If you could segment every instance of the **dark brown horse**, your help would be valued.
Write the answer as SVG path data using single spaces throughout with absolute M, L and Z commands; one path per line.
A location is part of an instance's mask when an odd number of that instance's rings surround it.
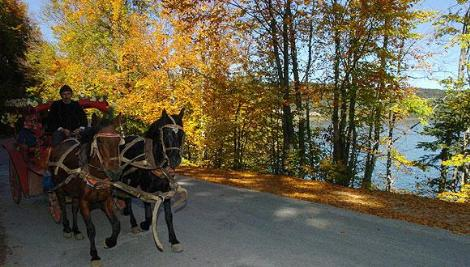
M 95 228 L 90 215 L 91 210 L 98 207 L 105 213 L 112 226 L 112 235 L 105 240 L 106 247 L 110 248 L 116 245 L 118 236 L 120 231 L 120 223 L 113 211 L 113 204 L 112 191 L 107 181 L 118 179 L 121 173 L 119 157 L 119 146 L 123 141 L 121 137 L 115 129 L 120 120 L 120 116 L 107 124 L 90 129 L 82 140 L 90 153 L 90 157 L 87 164 L 80 168 L 79 163 L 79 154 L 81 143 L 76 139 L 67 139 L 53 149 L 50 159 L 50 169 L 56 186 L 56 192 L 62 212 L 62 220 L 64 237 L 69 238 L 74 234 L 76 239 L 83 239 L 77 225 L 77 212 L 79 208 L 87 228 L 87 233 L 90 243 L 90 252 L 92 266 L 100 266 L 101 264 L 95 245 Z M 72 201 L 73 225 L 71 229 L 67 217 L 65 203 L 66 196 L 70 197 Z

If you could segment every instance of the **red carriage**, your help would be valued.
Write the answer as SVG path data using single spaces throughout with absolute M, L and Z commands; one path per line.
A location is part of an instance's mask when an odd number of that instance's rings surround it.
M 2 140 L 1 145 L 8 152 L 9 158 L 9 179 L 12 199 L 15 203 L 19 204 L 23 197 L 28 198 L 34 196 L 40 195 L 44 193 L 43 184 L 43 179 L 47 170 L 48 158 L 51 150 L 50 141 L 51 137 L 50 133 L 45 132 L 41 120 L 43 114 L 47 112 L 52 103 L 50 103 L 35 105 L 36 106 L 26 105 L 21 107 L 17 107 L 15 111 L 23 118 L 25 124 L 21 127 L 28 127 L 34 136 L 36 141 L 34 145 L 28 145 L 18 141 L 21 133 L 17 132 L 14 137 Z M 87 99 L 83 99 L 78 102 L 85 109 L 93 108 L 105 113 L 109 107 L 107 101 L 92 101 Z M 54 201 L 50 201 L 50 209 L 52 217 L 56 222 L 60 222 L 60 208 L 56 205 Z

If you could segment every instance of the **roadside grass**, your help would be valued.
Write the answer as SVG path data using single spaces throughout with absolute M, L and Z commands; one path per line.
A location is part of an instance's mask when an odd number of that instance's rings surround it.
M 324 182 L 304 180 L 295 177 L 261 174 L 253 172 L 211 169 L 192 167 L 180 167 L 176 173 L 210 182 L 270 193 L 285 197 L 326 204 L 359 212 L 374 215 L 381 217 L 402 220 L 414 223 L 445 229 L 455 233 L 464 234 L 470 234 L 470 203 L 452 203 L 440 200 L 406 194 L 348 188 L 331 184 Z

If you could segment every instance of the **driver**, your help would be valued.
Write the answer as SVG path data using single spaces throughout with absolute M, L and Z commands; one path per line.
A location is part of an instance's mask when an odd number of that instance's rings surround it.
M 51 106 L 48 116 L 48 131 L 52 133 L 52 146 L 55 146 L 73 133 L 75 135 L 84 130 L 87 125 L 87 118 L 83 109 L 77 101 L 71 100 L 73 93 L 71 88 L 67 85 L 63 85 L 59 91 L 61 98 L 61 100 L 54 101 Z

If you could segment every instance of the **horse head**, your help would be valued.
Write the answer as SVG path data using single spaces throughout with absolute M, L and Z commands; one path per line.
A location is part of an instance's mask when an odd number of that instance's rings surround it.
M 122 172 L 122 169 L 120 165 L 120 151 L 119 147 L 124 141 L 120 134 L 120 133 L 115 129 L 121 125 L 121 113 L 116 118 L 103 118 L 92 131 L 92 139 L 90 143 L 90 159 L 89 163 L 102 171 L 110 178 L 114 181 L 119 179 Z
M 169 115 L 164 108 L 160 118 L 152 124 L 144 137 L 153 139 L 153 151 L 156 162 L 157 165 L 163 168 L 167 167 L 174 170 L 182 161 L 182 150 L 185 134 L 183 128 L 183 124 L 184 108 L 176 115 Z

